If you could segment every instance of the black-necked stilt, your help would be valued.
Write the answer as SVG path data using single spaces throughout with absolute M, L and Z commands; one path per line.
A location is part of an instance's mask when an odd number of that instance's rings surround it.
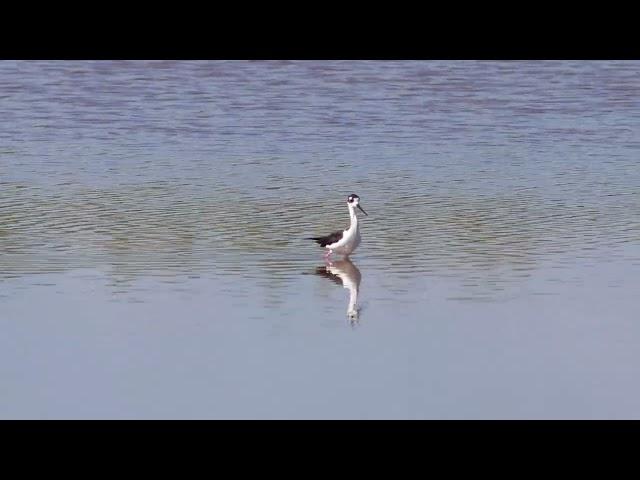
M 327 249 L 324 259 L 328 259 L 333 252 L 341 254 L 347 257 L 357 248 L 361 241 L 361 237 L 359 231 L 358 220 L 355 209 L 356 207 L 362 211 L 365 215 L 368 215 L 359 204 L 360 198 L 355 194 L 350 194 L 347 199 L 347 204 L 350 216 L 350 226 L 345 230 L 337 231 L 326 236 L 320 237 L 312 237 L 307 239 L 316 241 L 319 245 Z

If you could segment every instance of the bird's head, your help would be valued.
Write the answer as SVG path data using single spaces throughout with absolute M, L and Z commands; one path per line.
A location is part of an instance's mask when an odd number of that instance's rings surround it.
M 348 196 L 347 201 L 350 208 L 356 208 L 356 207 L 360 210 L 366 215 L 369 216 L 359 204 L 360 200 L 359 196 L 355 194 L 352 194 Z

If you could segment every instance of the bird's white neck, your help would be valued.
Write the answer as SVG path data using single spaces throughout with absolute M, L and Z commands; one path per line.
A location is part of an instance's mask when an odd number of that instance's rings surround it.
M 350 217 L 350 228 L 357 228 L 358 224 L 358 220 L 357 215 L 355 211 L 355 207 L 348 205 Z

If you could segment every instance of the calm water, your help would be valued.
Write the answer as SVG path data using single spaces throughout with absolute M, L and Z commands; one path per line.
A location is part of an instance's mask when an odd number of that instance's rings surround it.
M 640 297 L 640 62 L 14 62 L 2 61 L 0 71 L 0 418 L 640 418 Z M 303 238 L 328 233 L 349 224 L 345 196 L 357 192 L 369 216 L 362 219 L 362 244 L 349 262 L 325 269 L 320 248 Z M 356 319 L 346 316 L 350 302 L 360 309 Z

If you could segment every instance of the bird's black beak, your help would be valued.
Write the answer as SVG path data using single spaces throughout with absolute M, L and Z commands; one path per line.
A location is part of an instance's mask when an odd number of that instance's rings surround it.
M 368 215 L 360 205 L 358 203 L 357 207 L 367 216 L 368 216 Z

